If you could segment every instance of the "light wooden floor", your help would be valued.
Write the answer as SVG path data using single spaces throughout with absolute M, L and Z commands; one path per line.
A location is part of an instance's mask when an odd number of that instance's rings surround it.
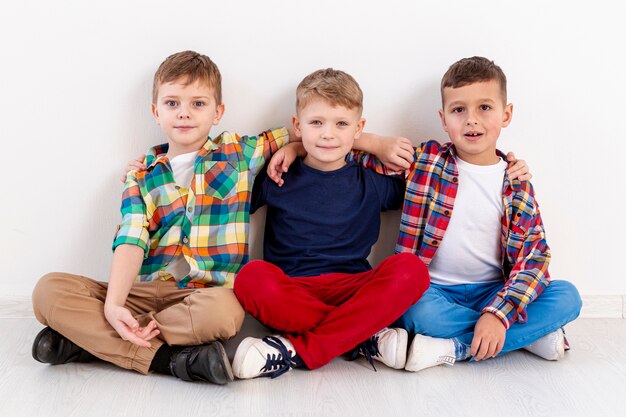
M 283 417 L 308 416 L 570 416 L 626 416 L 626 319 L 580 319 L 566 328 L 573 348 L 561 362 L 548 362 L 521 350 L 483 363 L 459 363 L 452 367 L 438 367 L 415 373 L 387 369 L 381 364 L 375 373 L 362 359 L 351 363 L 339 358 L 317 371 L 294 370 L 275 380 L 261 379 L 235 382 L 223 387 L 202 383 L 186 383 L 167 376 L 156 375 L 144 376 L 103 363 L 50 366 L 34 362 L 30 353 L 32 340 L 42 326 L 32 318 L 0 318 L 0 416 L 61 416 L 65 417 L 116 416 L 150 417 L 269 416 Z

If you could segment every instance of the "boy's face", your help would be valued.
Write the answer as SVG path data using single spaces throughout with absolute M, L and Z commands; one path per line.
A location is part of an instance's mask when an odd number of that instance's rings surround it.
M 342 106 L 333 106 L 324 100 L 320 98 L 313 100 L 300 109 L 293 118 L 293 125 L 296 134 L 302 137 L 302 143 L 307 152 L 304 162 L 313 168 L 324 171 L 331 171 L 341 168 L 346 164 L 345 157 L 351 150 L 355 139 L 361 135 L 366 120 L 361 118 L 359 109 L 349 109 Z
M 183 78 L 161 84 L 158 91 L 157 102 L 152 104 L 152 111 L 157 123 L 167 135 L 169 144 L 168 157 L 173 157 L 182 154 L 197 151 L 203 146 L 209 135 L 211 127 L 219 123 L 224 111 L 224 105 L 216 103 L 214 89 L 200 80 L 185 85 L 186 79 Z
M 502 97 L 500 87 L 496 80 L 470 84 L 457 88 L 446 87 L 443 91 L 443 108 L 439 112 L 443 127 L 448 134 L 457 151 L 458 156 L 465 161 L 477 165 L 491 165 L 497 163 L 499 159 L 496 153 L 496 143 L 502 128 L 508 126 L 512 117 L 512 104 L 505 104 Z

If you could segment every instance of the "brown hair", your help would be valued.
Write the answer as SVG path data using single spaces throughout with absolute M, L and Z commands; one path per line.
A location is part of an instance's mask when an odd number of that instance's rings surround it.
M 441 94 L 443 103 L 443 91 L 445 87 L 457 88 L 472 84 L 479 82 L 485 82 L 494 80 L 499 83 L 503 101 L 506 105 L 507 97 L 506 76 L 500 67 L 490 60 L 483 57 L 476 56 L 468 58 L 464 58 L 451 65 L 444 75 L 441 81 Z
M 355 79 L 345 72 L 330 68 L 315 71 L 304 78 L 297 87 L 296 94 L 296 109 L 299 110 L 306 106 L 310 101 L 316 98 L 321 98 L 334 106 L 340 105 L 349 109 L 356 109 L 360 112 L 363 107 L 363 93 Z
M 193 51 L 183 51 L 171 55 L 164 60 L 158 68 L 154 76 L 152 96 L 153 103 L 156 103 L 159 86 L 164 83 L 171 82 L 182 77 L 186 78 L 185 85 L 191 84 L 199 80 L 206 83 L 209 87 L 213 88 L 217 105 L 221 104 L 222 99 L 221 90 L 221 75 L 219 70 L 215 63 L 207 56 Z

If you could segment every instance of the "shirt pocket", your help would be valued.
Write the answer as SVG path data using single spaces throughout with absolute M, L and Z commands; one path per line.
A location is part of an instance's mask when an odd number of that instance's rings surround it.
M 239 174 L 235 163 L 228 161 L 206 161 L 204 168 L 204 189 L 206 195 L 222 200 L 230 198 L 236 194 Z

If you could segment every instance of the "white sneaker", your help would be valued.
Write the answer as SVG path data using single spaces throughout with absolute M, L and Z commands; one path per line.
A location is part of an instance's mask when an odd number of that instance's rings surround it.
M 524 349 L 534 354 L 547 360 L 558 360 L 564 358 L 565 346 L 565 339 L 563 329 L 559 329 L 542 337 L 533 343 L 523 348 Z
M 409 349 L 405 368 L 407 371 L 416 372 L 431 367 L 443 364 L 452 366 L 455 362 L 455 349 L 453 339 L 445 339 L 437 338 L 416 334 Z
M 234 376 L 240 379 L 248 379 L 258 377 L 269 377 L 274 378 L 279 376 L 290 370 L 292 367 L 305 365 L 296 354 L 294 347 L 288 339 L 278 336 L 269 336 L 262 339 L 247 337 L 239 344 L 233 360 L 233 372 Z
M 408 342 L 408 334 L 406 330 L 401 328 L 384 328 L 362 343 L 358 345 L 348 353 L 350 361 L 356 359 L 360 356 L 364 356 L 376 371 L 373 360 L 381 362 L 387 366 L 396 369 L 403 369 L 406 362 L 406 358 Z
M 406 363 L 408 343 L 408 334 L 406 330 L 401 328 L 384 328 L 372 337 L 377 339 L 378 355 L 373 356 L 373 359 L 381 362 L 387 366 L 396 369 L 403 369 Z

